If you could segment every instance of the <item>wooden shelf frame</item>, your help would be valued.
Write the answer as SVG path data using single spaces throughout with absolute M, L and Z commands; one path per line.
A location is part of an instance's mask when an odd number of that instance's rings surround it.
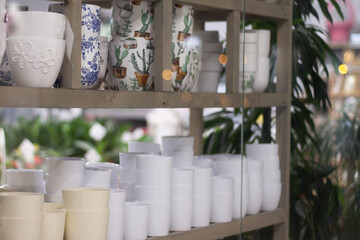
M 232 222 L 226 223 L 211 224 L 210 226 L 198 228 L 194 228 L 189 231 L 183 232 L 175 232 L 171 233 L 167 236 L 161 237 L 151 237 L 147 239 L 152 240 L 204 240 L 213 240 L 220 239 L 226 237 L 235 235 L 240 234 L 240 220 L 233 220 Z M 287 217 L 287 212 L 283 209 L 278 209 L 271 212 L 263 212 L 256 215 L 248 216 L 242 219 L 242 229 L 243 233 L 270 226 L 283 223 Z
M 87 108 L 190 108 L 190 135 L 195 136 L 195 154 L 202 154 L 203 112 L 203 108 L 212 107 L 241 107 L 243 103 L 245 107 L 276 107 L 276 140 L 279 145 L 282 191 L 279 209 L 273 212 L 262 213 L 229 223 L 221 224 L 213 224 L 205 228 L 196 228 L 184 233 L 173 233 L 166 237 L 150 239 L 215 239 L 240 233 L 240 223 L 244 232 L 250 231 L 268 226 L 274 226 L 274 240 L 285 240 L 289 238 L 290 145 L 291 117 L 290 107 L 291 99 L 292 35 L 292 16 L 293 0 L 280 0 L 278 5 L 254 0 L 151 0 L 155 2 L 155 14 L 162 17 L 155 20 L 157 25 L 156 35 L 161 37 L 155 38 L 156 56 L 160 59 L 155 66 L 155 92 L 128 92 L 81 90 L 80 82 L 81 70 L 81 13 L 81 5 L 83 1 L 107 7 L 111 6 L 111 2 L 107 0 L 66 0 L 65 13 L 72 27 L 75 37 L 72 55 L 72 63 L 65 60 L 64 65 L 64 89 L 51 89 L 8 87 L 0 87 L 0 107 L 19 107 L 68 108 L 72 107 Z M 162 78 L 162 72 L 170 68 L 171 52 L 169 46 L 171 46 L 171 10 L 173 3 L 189 4 L 194 6 L 197 10 L 194 26 L 195 30 L 202 30 L 205 21 L 227 20 L 227 49 L 228 61 L 226 73 L 226 94 L 206 93 L 171 93 L 170 82 Z M 239 84 L 239 75 L 240 17 L 244 12 L 247 18 L 266 19 L 274 21 L 278 24 L 277 43 L 277 78 L 276 93 L 268 94 L 238 94 Z M 246 1 L 246 10 L 242 9 L 244 1 Z

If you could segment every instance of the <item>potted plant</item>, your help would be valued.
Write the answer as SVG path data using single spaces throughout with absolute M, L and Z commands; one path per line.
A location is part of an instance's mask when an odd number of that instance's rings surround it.
M 187 70 L 190 59 L 190 54 L 191 52 L 189 51 L 185 59 L 185 62 L 179 70 L 178 70 L 176 78 L 176 82 L 179 82 L 181 85 L 183 80 L 187 74 Z
M 114 67 L 113 65 L 113 73 L 115 77 L 115 78 L 122 79 L 126 77 L 126 72 L 127 68 L 123 67 L 121 67 L 122 64 L 124 59 L 128 56 L 129 52 L 129 48 L 126 48 L 124 52 L 121 54 L 121 47 L 120 46 L 118 47 L 115 46 L 115 56 L 117 61 L 115 65 Z M 120 53 L 121 55 L 120 57 Z
M 184 6 L 182 4 L 173 4 L 176 6 L 174 7 L 181 8 Z
M 136 57 L 134 53 L 132 53 L 131 58 L 131 62 L 136 71 L 135 74 L 136 77 L 139 85 L 141 87 L 145 87 L 146 85 L 150 74 L 149 73 L 150 68 L 152 63 L 153 63 L 154 59 L 152 52 L 151 50 L 149 53 L 148 58 L 146 58 L 145 48 L 144 50 L 143 48 L 142 57 L 138 51 L 137 52 L 137 56 L 142 62 L 142 68 L 141 70 L 137 62 Z
M 130 35 L 132 26 L 132 21 L 129 19 L 127 19 L 123 21 L 123 24 L 120 35 L 121 35 L 121 36 L 120 40 L 124 42 Z
M 121 10 L 119 14 L 122 19 L 129 19 L 133 14 L 133 6 L 130 4 L 126 4 Z
M 185 40 L 192 36 L 191 35 L 189 32 L 191 27 L 193 23 L 193 18 L 189 15 L 191 14 L 187 14 L 184 18 L 184 23 L 185 27 L 183 31 L 179 31 L 178 33 L 177 40 L 180 41 L 187 41 Z M 190 17 L 190 21 L 189 19 Z
M 175 44 L 176 43 L 172 42 L 172 66 L 173 72 L 178 72 L 179 68 L 180 60 L 180 55 L 184 53 L 185 51 L 185 46 L 179 42 L 177 42 L 178 47 L 178 51 L 176 56 L 175 53 Z
M 137 6 L 141 4 L 142 0 L 133 0 L 130 2 L 134 5 L 138 5 Z
M 123 48 L 136 49 L 137 47 L 137 40 L 134 38 L 126 38 L 123 46 L 125 47 Z
M 144 12 L 142 9 L 142 14 L 141 19 L 142 25 L 143 25 L 140 30 L 136 31 L 135 30 L 134 37 L 141 37 L 146 38 L 150 37 L 151 34 L 145 31 L 147 31 L 149 27 L 149 25 L 153 22 L 154 18 L 154 17 L 151 13 L 149 17 L 149 11 Z

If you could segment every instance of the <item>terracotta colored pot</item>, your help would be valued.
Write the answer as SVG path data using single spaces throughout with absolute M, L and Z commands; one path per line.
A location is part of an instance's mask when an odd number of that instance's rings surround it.
M 182 4 L 173 4 L 176 6 L 174 7 L 181 8 L 184 6 Z
M 137 47 L 137 41 L 135 40 L 125 40 L 124 45 L 123 44 L 124 48 L 128 48 L 129 46 L 129 49 L 136 49 Z
M 141 1 L 136 1 L 134 0 L 130 2 L 134 5 L 140 5 L 142 1 L 140 0 Z
M 187 72 L 183 72 L 180 68 L 177 73 L 176 80 L 177 81 L 182 81 L 185 77 L 187 74 Z
M 135 75 L 138 81 L 139 87 L 145 87 L 147 83 L 149 76 L 149 74 L 147 73 L 141 73 L 135 72 Z
M 138 32 L 140 31 L 135 31 L 134 33 L 134 37 L 137 37 L 150 38 L 150 36 L 151 34 L 147 32 L 143 33 Z
M 173 72 L 178 72 L 179 68 L 179 66 L 180 58 L 178 57 L 172 60 L 172 66 Z
M 177 40 L 180 41 L 185 41 L 192 36 L 190 35 L 192 34 L 188 33 L 178 32 Z
M 115 78 L 122 79 L 126 77 L 126 72 L 127 68 L 123 67 L 119 67 L 113 66 L 113 73 L 115 77 Z

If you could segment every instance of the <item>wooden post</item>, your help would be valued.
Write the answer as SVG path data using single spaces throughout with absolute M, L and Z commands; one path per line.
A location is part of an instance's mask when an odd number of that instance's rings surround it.
M 228 61 L 226 65 L 226 93 L 239 93 L 239 79 L 240 49 L 240 12 L 236 11 L 232 11 L 227 17 L 227 35 L 226 54 Z
M 171 70 L 171 61 L 172 59 L 171 54 L 172 32 L 172 0 L 155 0 L 155 37 L 155 51 L 154 55 L 156 60 L 155 69 L 155 80 L 154 78 L 155 91 L 162 92 L 166 91 L 171 92 L 173 91 L 171 84 L 171 79 L 166 81 L 163 77 L 163 70 Z
M 287 107 L 277 107 L 276 112 L 276 136 L 279 147 L 280 167 L 281 171 L 282 193 L 279 207 L 285 209 L 286 213 L 285 222 L 274 226 L 274 239 L 284 240 L 289 238 L 289 220 L 290 198 L 290 144 L 291 122 L 291 94 L 292 64 L 292 8 L 289 8 L 290 14 L 289 13 L 290 18 L 284 21 L 278 21 L 277 46 L 277 93 L 286 93 L 289 99 Z M 292 6 L 292 0 L 289 1 L 289 6 Z
M 72 28 L 74 35 L 74 39 L 72 51 L 72 62 L 70 62 L 65 55 L 63 65 L 63 82 L 64 88 L 68 88 L 77 89 L 81 88 L 81 43 L 82 35 L 81 37 L 82 5 L 82 1 L 74 0 L 68 0 L 68 2 L 65 6 L 64 12 L 69 21 Z
M 195 155 L 201 155 L 203 152 L 203 109 L 201 108 L 191 108 L 190 111 L 190 136 L 194 136 L 194 151 Z

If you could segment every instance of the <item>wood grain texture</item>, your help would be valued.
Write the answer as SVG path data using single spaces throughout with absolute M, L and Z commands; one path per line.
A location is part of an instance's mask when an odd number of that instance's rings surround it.
M 82 18 L 81 14 L 82 10 L 82 6 L 81 1 L 77 0 L 69 0 L 69 3 L 65 5 L 64 12 L 68 19 L 72 28 L 74 35 L 74 39 L 71 58 L 72 58 L 72 62 L 69 61 L 66 56 L 64 57 L 63 68 L 63 82 L 64 88 L 79 89 L 81 88 L 81 39 L 82 38 L 81 33 L 81 24 Z
M 191 108 L 190 111 L 190 133 L 189 135 L 194 137 L 194 153 L 195 155 L 199 155 L 203 154 L 203 130 L 204 122 L 203 113 L 203 109 L 201 108 Z
M 228 223 L 212 224 L 207 227 L 198 228 L 194 228 L 189 231 L 183 232 L 174 232 L 167 236 L 161 237 L 152 237 L 147 239 L 154 240 L 212 240 L 221 239 L 228 236 L 232 236 L 240 233 L 240 224 L 242 224 L 243 232 L 247 232 L 281 223 L 287 218 L 285 209 L 278 209 L 272 212 L 266 212 L 251 216 L 246 216 L 242 221 L 238 220 L 234 220 Z
M 164 70 L 171 70 L 171 52 L 172 30 L 172 0 L 156 0 L 155 3 L 155 39 L 155 46 L 154 55 L 156 59 L 155 70 L 155 91 L 160 92 L 172 92 L 171 80 L 167 80 L 163 79 L 162 75 Z
M 184 98 L 184 93 L 147 92 L 111 91 L 81 90 L 69 89 L 23 88 L 25 87 L 0 87 L 0 107 L 20 107 L 55 108 L 204 108 L 223 107 L 225 102 L 227 107 L 240 107 L 243 100 L 242 94 L 229 94 L 203 93 L 187 93 Z M 287 106 L 289 102 L 286 94 L 257 94 L 245 94 L 245 100 L 249 107 Z
M 228 61 L 226 65 L 226 93 L 235 93 L 239 92 L 239 73 L 240 55 L 239 57 L 240 49 L 240 12 L 233 11 L 228 14 L 227 19 L 227 35 L 226 54 Z

